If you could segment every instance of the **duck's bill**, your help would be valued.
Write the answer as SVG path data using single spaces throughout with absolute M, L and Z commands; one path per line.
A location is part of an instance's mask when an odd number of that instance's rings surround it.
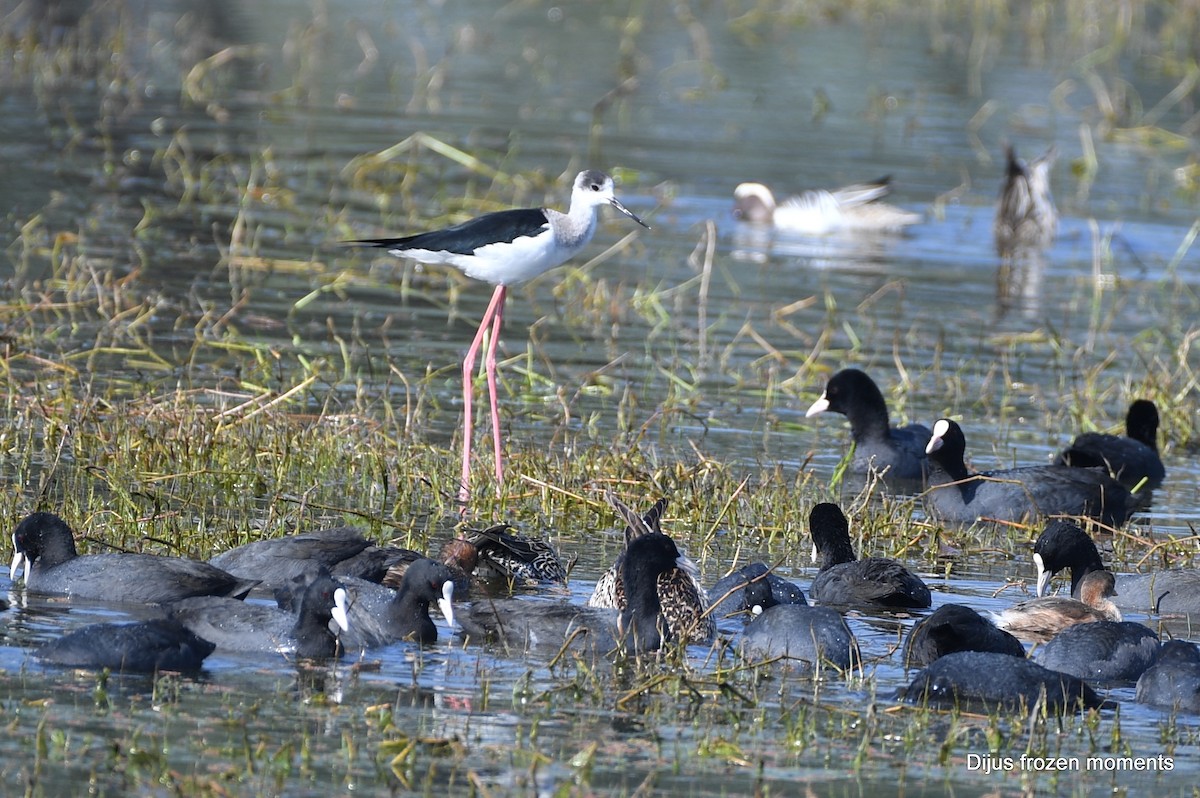
M 652 228 L 639 217 L 627 208 L 618 200 L 614 198 L 609 200 L 612 206 L 616 209 L 636 222 L 648 230 Z
M 334 593 L 334 606 L 331 610 L 332 617 L 335 622 L 342 631 L 348 631 L 349 627 L 348 612 L 350 602 L 347 591 L 343 588 L 337 588 Z
M 23 572 L 26 566 L 26 560 L 24 555 L 21 551 L 16 551 L 10 566 L 10 580 L 15 580 L 18 573 Z
M 454 615 L 452 597 L 453 599 L 454 585 L 453 581 L 447 580 L 443 587 L 441 596 L 437 601 L 438 607 L 448 624 L 452 627 L 454 626 Z

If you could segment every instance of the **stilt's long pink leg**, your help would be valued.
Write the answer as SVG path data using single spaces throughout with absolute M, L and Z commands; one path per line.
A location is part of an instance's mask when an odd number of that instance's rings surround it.
M 463 391 L 464 407 L 462 472 L 459 499 L 464 515 L 470 498 L 470 487 L 471 451 L 473 436 L 472 411 L 474 366 L 484 336 L 496 317 L 501 317 L 506 295 L 506 286 L 498 285 L 495 289 L 491 300 L 471 345 L 468 350 L 463 362 Z M 493 424 L 498 414 L 491 379 L 488 387 L 493 390 Z M 495 334 L 493 332 L 493 342 L 489 344 L 489 353 L 494 349 Z
M 490 409 L 494 448 L 494 461 L 496 482 L 499 487 L 503 481 L 502 452 L 500 420 L 498 408 L 497 387 L 497 366 L 496 353 L 502 327 L 504 304 L 503 299 L 495 311 L 492 325 L 491 336 L 488 346 L 488 350 L 484 361 L 490 402 Z

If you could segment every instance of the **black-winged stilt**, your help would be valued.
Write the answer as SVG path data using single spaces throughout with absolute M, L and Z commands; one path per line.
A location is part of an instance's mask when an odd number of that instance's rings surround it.
M 508 286 L 524 282 L 568 261 L 590 242 L 597 225 L 597 208 L 607 203 L 649 230 L 649 226 L 616 199 L 612 178 L 600 171 L 586 170 L 575 177 L 569 211 L 564 213 L 548 208 L 515 209 L 490 213 L 451 227 L 406 237 L 352 241 L 347 243 L 386 249 L 390 254 L 423 262 L 452 265 L 470 277 L 496 285 L 494 293 L 463 363 L 464 428 L 462 474 L 459 496 L 464 508 L 470 496 L 469 483 L 472 436 L 473 366 L 488 328 L 491 334 L 484 362 L 489 394 L 494 447 L 495 474 L 498 485 L 503 481 L 502 454 L 496 386 L 496 353 Z

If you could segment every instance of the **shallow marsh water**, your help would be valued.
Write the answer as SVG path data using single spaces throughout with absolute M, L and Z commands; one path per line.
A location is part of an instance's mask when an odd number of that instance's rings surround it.
M 1197 278 L 1189 237 L 1197 218 L 1188 103 L 1166 104 L 1150 119 L 1106 120 L 1102 86 L 1154 107 L 1178 82 L 1132 56 L 1089 73 L 1081 64 L 1104 40 L 1055 17 L 1044 40 L 1025 37 L 1026 18 L 983 35 L 971 15 L 937 20 L 890 11 L 838 19 L 736 16 L 726 6 L 618 13 L 597 2 L 570 9 L 528 2 L 482 11 L 473 4 L 129 4 L 99 5 L 81 20 L 36 18 L 36 4 L 4 10 L 8 48 L 0 99 L 0 206 L 11 234 L 5 285 L 8 327 L 34 355 L 78 368 L 92 391 L 112 401 L 183 390 L 221 407 L 257 378 L 281 393 L 303 382 L 307 361 L 321 378 L 293 398 L 297 415 L 417 401 L 421 409 L 402 433 L 450 445 L 460 419 L 456 364 L 488 299 L 488 288 L 330 245 L 347 238 L 413 231 L 510 204 L 563 204 L 568 177 L 588 165 L 617 171 L 623 201 L 655 226 L 649 233 L 607 216 L 590 255 L 623 243 L 598 263 L 566 267 L 513 292 L 504 339 L 504 423 L 513 448 L 583 450 L 616 437 L 667 459 L 695 457 L 809 474 L 814 494 L 830 481 L 847 439 L 839 418 L 802 418 L 827 376 L 846 363 L 862 366 L 886 387 L 894 415 L 927 423 L 948 412 L 962 417 L 975 467 L 1044 461 L 1088 420 L 1115 429 L 1130 398 L 1148 392 L 1165 404 L 1167 481 L 1135 528 L 1152 539 L 1191 536 L 1200 517 L 1194 429 Z M 29 661 L 28 646 L 115 610 L 30 603 L 5 613 L 0 689 L 7 719 L 2 783 L 57 795 L 89 778 L 101 794 L 140 790 L 299 794 L 473 790 L 481 794 L 664 791 L 701 795 L 808 788 L 820 794 L 1025 792 L 1192 792 L 1200 766 L 1196 718 L 1172 721 L 1123 699 L 1092 728 L 1082 721 L 1046 725 L 1041 751 L 1175 756 L 1171 774 L 1010 773 L 1001 780 L 966 770 L 966 753 L 986 753 L 994 732 L 1024 751 L 1023 727 L 892 709 L 891 693 L 902 681 L 895 624 L 852 619 L 870 663 L 867 680 L 810 682 L 776 675 L 727 677 L 741 695 L 685 680 L 716 667 L 702 650 L 669 696 L 623 703 L 588 694 L 589 675 L 442 643 L 422 654 L 400 645 L 372 654 L 370 667 L 307 671 L 269 660 L 213 656 L 202 679 L 147 680 L 53 672 Z M 755 178 L 785 193 L 888 175 L 896 182 L 892 201 L 928 217 L 904 236 L 805 239 L 735 225 L 729 213 L 733 185 Z M 1004 140 L 1031 157 L 1053 142 L 1060 148 L 1053 181 L 1063 221 L 1043 269 L 1000 298 L 990 228 Z M 1031 577 L 1026 547 L 999 535 L 991 552 L 926 567 L 938 604 L 964 596 L 980 610 L 1007 606 L 1020 586 L 992 595 L 1007 580 Z M 782 571 L 807 587 L 806 540 L 776 546 L 721 530 L 698 557 L 712 582 L 734 556 L 786 557 Z M 524 527 L 578 558 L 570 592 L 581 602 L 616 550 L 616 539 L 585 530 Z M 26 37 L 105 48 L 119 34 L 124 47 L 97 61 L 93 81 L 20 48 Z M 419 144 L 382 162 L 355 161 L 421 133 L 473 154 L 499 179 Z M 82 288 L 68 308 L 37 301 L 71 292 L 65 273 L 92 270 L 112 293 Z M 50 391 L 43 360 L 14 358 L 14 378 Z M 29 509 L 32 474 L 4 500 L 9 522 Z M 797 536 L 803 519 L 771 518 L 762 524 Z M 1083 156 L 1093 146 L 1100 166 L 1093 176 Z

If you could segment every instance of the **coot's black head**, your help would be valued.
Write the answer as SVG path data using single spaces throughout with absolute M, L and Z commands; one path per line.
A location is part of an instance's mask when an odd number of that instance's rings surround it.
M 932 430 L 933 434 L 926 448 L 926 453 L 929 458 L 940 465 L 948 472 L 952 474 L 965 470 L 964 460 L 966 448 L 965 437 L 961 428 L 956 422 L 950 419 L 942 418 L 935 422 Z
M 1035 543 L 1033 557 L 1038 570 L 1037 596 L 1044 595 L 1051 577 L 1062 569 L 1072 569 L 1072 591 L 1086 573 L 1104 568 L 1099 552 L 1090 536 L 1081 528 L 1070 522 L 1055 520 L 1049 522 Z
M 835 373 L 827 383 L 821 398 L 809 409 L 807 416 L 825 410 L 849 416 L 857 414 L 852 411 L 862 408 L 877 409 L 886 407 L 885 399 L 877 384 L 863 371 L 853 368 L 848 368 Z
M 825 502 L 814 506 L 809 515 L 809 526 L 813 541 L 814 559 L 819 558 L 822 569 L 844 562 L 851 562 L 856 559 L 850 539 L 848 519 L 836 504 Z
M 10 578 L 15 578 L 16 573 L 24 566 L 28 567 L 37 561 L 44 567 L 50 568 L 77 556 L 72 530 L 63 519 L 53 513 L 37 512 L 28 516 L 19 523 L 12 533 L 14 556 L 10 569 Z
M 436 602 L 446 621 L 453 627 L 454 621 L 453 603 L 454 585 L 453 574 L 446 565 L 423 557 L 413 562 L 406 571 L 398 593 L 407 594 L 426 606 L 431 602 Z
M 308 614 L 324 623 L 333 618 L 344 631 L 347 627 L 344 613 L 338 610 L 347 604 L 347 595 L 345 589 L 334 579 L 326 568 L 322 567 L 303 589 L 300 610 L 300 614 Z
M 1130 438 L 1136 440 L 1157 451 L 1157 433 L 1160 421 L 1159 414 L 1155 405 L 1152 401 L 1140 399 L 1131 403 L 1126 418 L 1126 435 Z

